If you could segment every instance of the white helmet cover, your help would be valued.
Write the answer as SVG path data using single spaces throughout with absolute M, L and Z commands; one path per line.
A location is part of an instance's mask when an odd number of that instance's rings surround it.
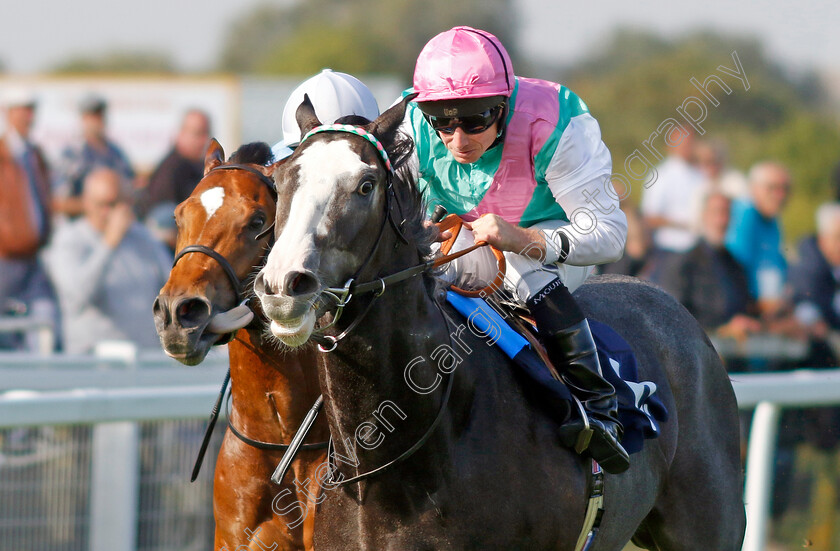
M 282 116 L 283 144 L 288 147 L 296 147 L 301 139 L 301 133 L 296 121 L 296 111 L 304 99 L 305 94 L 309 96 L 319 120 L 324 124 L 330 124 L 340 117 L 351 115 L 358 115 L 374 121 L 379 115 L 379 108 L 371 91 L 359 80 L 348 74 L 325 69 L 322 72 L 304 81 L 293 91 L 285 105 Z

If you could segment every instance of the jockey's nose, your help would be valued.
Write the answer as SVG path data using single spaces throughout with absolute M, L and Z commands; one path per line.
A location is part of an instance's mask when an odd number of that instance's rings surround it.
M 456 128 L 452 135 L 452 142 L 455 147 L 463 147 L 469 143 L 469 137 L 460 126 Z

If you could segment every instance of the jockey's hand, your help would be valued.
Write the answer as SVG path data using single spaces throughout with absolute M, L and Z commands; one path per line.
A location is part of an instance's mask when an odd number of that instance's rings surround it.
M 464 227 L 471 230 L 474 235 L 475 242 L 485 242 L 499 250 L 513 252 L 519 254 L 526 254 L 535 258 L 545 257 L 545 241 L 541 233 L 537 230 L 519 227 L 511 224 L 495 214 L 487 214 L 471 222 L 464 222 Z
M 430 220 L 424 220 L 423 224 L 425 228 L 433 227 L 435 232 L 434 242 L 444 242 L 452 237 L 452 233 L 449 231 L 440 232 L 439 227 L 434 223 Z

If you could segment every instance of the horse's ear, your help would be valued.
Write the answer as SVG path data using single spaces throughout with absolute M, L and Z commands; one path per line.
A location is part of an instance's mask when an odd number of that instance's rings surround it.
M 205 155 L 204 174 L 205 175 L 213 169 L 221 165 L 224 161 L 224 152 L 222 147 L 214 137 L 209 144 Z
M 314 128 L 321 125 L 321 123 L 318 119 L 313 105 L 307 93 L 305 94 L 304 99 L 296 111 L 296 121 L 301 133 L 301 138 Z
M 277 168 L 284 164 L 288 161 L 289 157 L 286 157 L 268 165 L 260 166 L 258 168 L 263 174 L 269 178 L 274 179 L 274 174 Z
M 406 96 L 399 102 L 388 109 L 383 113 L 374 121 L 366 126 L 366 130 L 372 133 L 381 141 L 385 143 L 390 143 L 394 141 L 397 132 L 404 119 L 407 104 L 415 98 L 419 94 L 413 93 Z

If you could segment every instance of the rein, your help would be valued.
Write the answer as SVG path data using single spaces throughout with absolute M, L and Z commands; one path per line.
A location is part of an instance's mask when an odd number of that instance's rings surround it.
M 352 477 L 335 480 L 334 476 L 338 471 L 337 467 L 333 462 L 333 439 L 330 437 L 327 455 L 328 469 L 327 482 L 334 487 L 338 487 L 353 483 L 357 483 L 367 478 L 378 475 L 408 459 L 421 448 L 431 437 L 433 433 L 440 423 L 446 410 L 454 384 L 455 377 L 454 372 L 449 374 L 449 379 L 437 414 L 432 423 L 420 439 L 408 449 L 394 459 L 370 471 Z M 438 303 L 434 301 L 444 320 L 449 338 L 449 345 L 452 346 L 452 328 L 446 315 Z
M 228 426 L 233 434 L 240 440 L 251 447 L 265 451 L 285 451 L 289 450 L 290 444 L 275 443 L 265 442 L 248 437 L 238 430 L 233 424 L 230 413 L 230 405 L 232 401 L 231 393 L 228 393 L 226 404 L 226 416 L 228 420 Z M 319 443 L 302 444 L 299 449 L 303 451 L 324 449 L 328 447 L 328 442 L 317 442 Z
M 342 288 L 328 288 L 321 290 L 336 301 L 336 311 L 330 324 L 320 329 L 322 331 L 335 324 L 342 312 L 353 296 L 373 292 L 374 296 L 359 316 L 338 336 L 314 334 L 310 337 L 317 342 L 320 351 L 326 353 L 335 350 L 339 342 L 358 326 L 371 309 L 377 298 L 381 296 L 389 286 L 424 273 L 433 268 L 466 254 L 481 245 L 441 258 L 430 260 L 387 276 L 364 283 L 357 283 L 356 279 L 371 261 L 383 238 L 386 225 L 390 224 L 403 243 L 408 243 L 401 229 L 405 223 L 404 217 L 398 225 L 393 219 L 391 201 L 395 200 L 402 215 L 402 208 L 392 186 L 394 169 L 384 148 L 377 138 L 360 127 L 348 125 L 324 125 L 307 132 L 302 141 L 319 132 L 347 132 L 362 137 L 375 146 L 387 170 L 387 185 L 384 217 L 375 243 L 354 276 Z M 335 474 L 340 474 L 332 459 L 333 439 L 329 439 L 327 457 L 329 483 L 336 487 L 358 482 L 381 473 L 405 461 L 426 444 L 442 420 L 451 396 L 455 376 L 451 373 L 437 415 L 422 437 L 396 458 L 370 471 L 336 481 Z M 275 482 L 281 481 L 299 448 L 293 445 L 288 450 L 272 477 Z M 450 321 L 438 303 L 434 302 L 444 320 L 451 347 L 452 341 Z M 300 430 L 308 430 L 317 414 L 317 401 L 312 419 L 303 423 Z M 302 440 L 303 434 L 294 438 L 293 442 Z
M 396 203 L 401 216 L 402 207 L 393 187 L 394 168 L 383 145 L 373 134 L 358 126 L 339 124 L 328 124 L 319 126 L 309 131 L 303 138 L 301 143 L 313 135 L 324 132 L 340 132 L 349 133 L 363 138 L 375 147 L 387 173 L 387 183 L 385 207 L 385 217 L 382 222 L 375 242 L 365 259 L 356 272 L 342 287 L 329 287 L 322 289 L 321 293 L 332 299 L 335 303 L 333 320 L 327 325 L 319 328 L 310 338 L 318 344 L 319 351 L 326 353 L 334 351 L 340 341 L 359 325 L 377 299 L 392 285 L 420 275 L 463 256 L 488 244 L 482 242 L 457 252 L 432 259 L 389 275 L 363 283 L 357 281 L 358 277 L 371 261 L 383 238 L 386 225 L 390 224 L 397 236 L 405 245 L 409 243 L 402 229 L 406 221 L 404 217 L 399 223 L 395 222 L 392 212 L 392 201 Z M 354 296 L 374 292 L 374 297 L 362 312 L 343 332 L 336 336 L 322 334 L 323 331 L 334 325 L 342 315 L 344 309 Z M 436 217 L 445 215 L 444 208 L 441 213 L 437 211 L 432 221 L 437 223 Z

